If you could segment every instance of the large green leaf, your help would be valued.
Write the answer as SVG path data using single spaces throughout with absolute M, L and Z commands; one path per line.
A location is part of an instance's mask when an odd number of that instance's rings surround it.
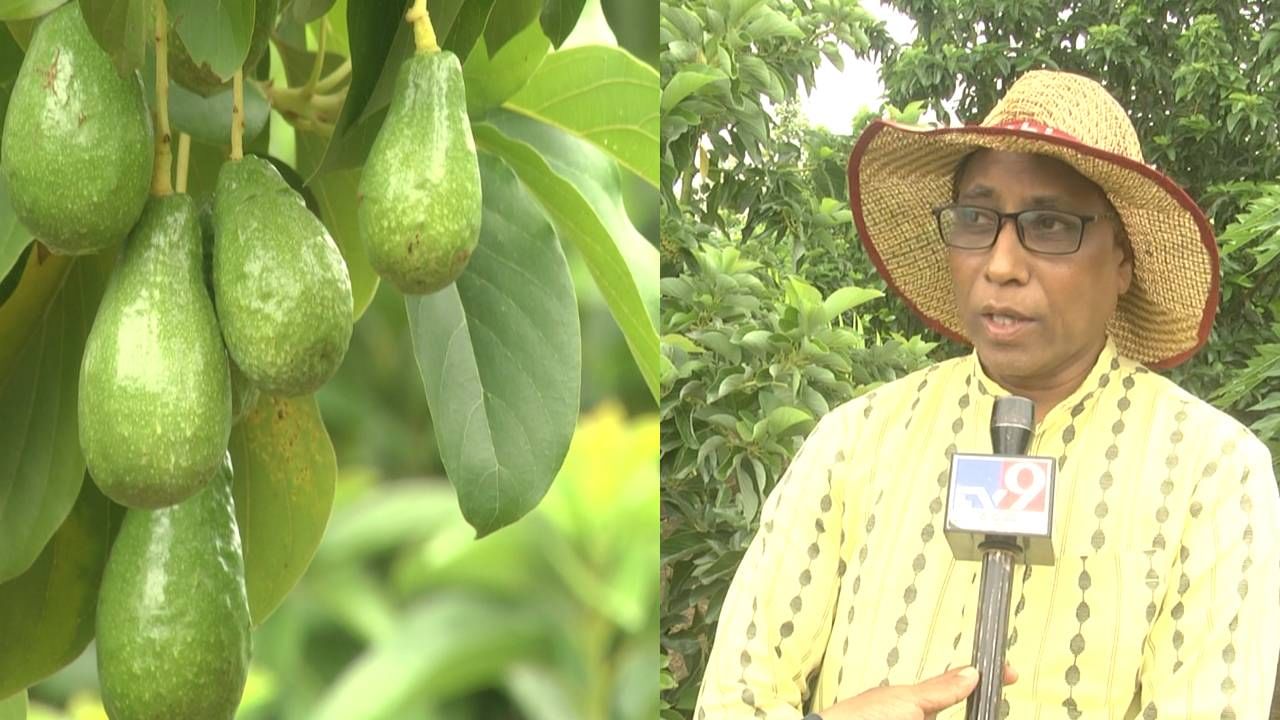
M 575 173 L 552 165 L 549 157 L 531 144 L 511 136 L 494 124 L 480 123 L 473 127 L 477 146 L 504 159 L 538 200 L 562 237 L 574 243 L 582 254 L 615 319 L 622 331 L 634 358 L 654 398 L 658 398 L 658 340 L 654 322 L 647 309 L 634 273 L 602 214 L 584 195 L 584 190 L 575 184 Z
M 30 566 L 71 509 L 80 490 L 85 468 L 78 437 L 77 410 L 79 371 L 83 347 L 101 297 L 112 258 L 103 254 L 74 262 L 60 292 L 21 345 L 8 372 L 0 380 L 0 474 L 0 583 L 21 574 Z
M 441 700 L 496 684 L 508 666 L 524 658 L 536 657 L 548 640 L 548 622 L 530 608 L 459 594 L 438 595 L 405 613 L 397 633 L 371 647 L 346 670 L 310 716 L 322 720 L 345 720 L 358 717 L 367 720 L 383 720 L 412 716 L 404 711 L 411 702 L 422 699 Z
M 148 42 L 155 28 L 154 0 L 79 0 L 87 24 L 92 35 L 98 43 L 109 55 L 120 73 L 124 74 L 143 67 Z
M 206 65 L 212 72 L 225 80 L 230 78 L 246 59 L 253 29 L 256 0 L 165 0 L 171 26 L 181 39 L 195 65 Z
M 230 442 L 234 474 L 233 493 L 244 555 L 247 588 L 252 619 L 256 627 L 272 613 L 305 572 L 322 537 L 332 508 L 336 470 L 336 456 L 313 396 L 280 398 L 263 395 L 245 418 L 233 430 Z
M 0 0 L 0 20 L 6 21 L 23 20 L 39 17 L 67 2 L 67 0 Z
M 229 146 L 232 102 L 232 90 L 228 88 L 205 98 L 172 81 L 169 85 L 169 105 L 171 126 L 177 131 L 188 133 L 192 138 L 209 145 Z M 268 102 L 255 83 L 246 83 L 244 90 L 245 107 L 243 137 L 244 143 L 249 143 L 259 135 L 266 126 L 270 108 Z
M 112 539 L 124 515 L 123 509 L 110 503 L 86 475 L 73 509 L 33 565 L 22 574 L 0 585 L 0 670 L 0 697 L 7 696 L 44 678 L 78 657 L 93 636 L 98 589 Z
M 486 52 L 483 38 L 467 59 L 463 69 L 469 115 L 473 120 L 482 117 L 488 110 L 501 104 L 523 87 L 542 61 L 550 47 L 550 43 L 537 23 L 531 23 L 492 57 Z
M 522 89 L 505 104 L 517 111 L 561 128 L 592 142 L 613 156 L 624 166 L 656 188 L 659 181 L 659 79 L 657 71 L 619 47 L 585 46 L 558 51 L 546 57 Z
M 454 285 L 432 295 L 406 297 L 410 328 L 442 459 L 467 521 L 483 536 L 517 520 L 539 502 L 561 466 L 577 420 L 581 374 L 581 339 L 575 294 L 564 256 L 550 224 L 507 167 L 492 156 L 480 155 L 484 210 L 479 243 L 466 271 Z

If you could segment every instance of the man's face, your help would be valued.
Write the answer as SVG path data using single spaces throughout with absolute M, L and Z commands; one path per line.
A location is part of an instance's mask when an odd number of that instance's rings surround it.
M 1103 344 L 1106 324 L 1114 311 L 1120 294 L 1128 290 L 1133 268 L 1116 239 L 1120 220 L 1102 218 L 1086 223 L 1080 250 L 1070 255 L 1042 255 L 1027 250 L 1020 243 L 1014 221 L 1005 220 L 992 247 L 982 250 L 947 248 L 959 316 L 988 374 L 1004 385 L 1023 389 L 1053 386 L 1087 374 Z M 1059 160 L 1039 155 L 982 150 L 972 156 L 957 183 L 957 203 L 982 207 L 1007 213 L 1030 209 L 1049 209 L 1084 215 L 1101 215 L 1111 211 L 1104 195 L 1095 185 Z

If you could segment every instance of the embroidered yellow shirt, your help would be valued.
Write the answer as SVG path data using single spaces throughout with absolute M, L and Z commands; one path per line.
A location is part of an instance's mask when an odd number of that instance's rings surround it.
M 1267 718 L 1280 648 L 1280 502 L 1267 448 L 1238 422 L 1138 364 L 1118 356 L 1109 343 L 1078 390 L 1048 413 L 1035 431 L 1029 453 L 1058 459 L 1053 534 L 1055 565 L 1015 568 L 1008 657 L 1021 679 L 1004 690 L 1006 716 L 1019 720 L 1041 718 Z M 986 376 L 973 354 L 932 366 L 839 407 L 820 422 L 764 506 L 761 529 L 744 557 L 724 604 L 695 715 L 696 720 L 793 720 L 881 684 L 911 684 L 970 662 L 981 563 L 955 560 L 941 529 L 952 452 L 990 453 L 989 421 L 995 396 L 1008 394 Z M 939 720 L 963 718 L 963 703 L 938 714 Z

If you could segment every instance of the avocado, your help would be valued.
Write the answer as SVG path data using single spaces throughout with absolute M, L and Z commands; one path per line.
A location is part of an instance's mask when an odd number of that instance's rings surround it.
M 312 394 L 334 374 L 344 358 L 352 333 L 353 301 L 347 266 L 326 227 L 308 210 L 302 197 L 292 189 L 269 162 L 255 156 L 225 162 L 220 172 L 215 197 L 213 263 L 214 298 L 225 343 L 235 365 L 261 392 L 285 397 Z
M 372 268 L 406 294 L 426 294 L 445 288 L 462 273 L 478 241 L 482 211 L 481 186 L 476 151 L 468 117 L 461 65 L 454 53 L 444 51 L 409 56 L 399 70 L 388 114 L 372 146 L 358 186 L 358 223 Z
M 108 56 L 91 37 L 77 2 L 69 2 L 49 14 L 37 27 L 18 74 L 7 111 L 0 148 L 0 168 L 7 183 L 14 212 L 25 227 L 53 252 L 64 254 L 92 253 L 120 242 L 136 222 L 147 200 L 154 155 L 153 129 L 137 71 L 121 78 Z
M 232 494 L 232 469 L 229 454 L 224 454 L 215 478 L 198 494 L 172 507 L 153 510 L 129 509 L 107 560 L 99 593 L 96 620 L 96 655 L 103 702 L 109 716 L 118 720 L 229 720 L 234 717 L 244 689 L 251 652 L 251 622 L 244 576 L 245 571 Z
M 194 201 L 186 194 L 152 198 L 122 250 L 87 339 L 80 372 L 78 420 L 81 447 L 92 478 L 109 498 L 128 507 L 155 508 L 175 504 L 198 492 L 213 477 L 227 447 L 231 424 L 231 395 L 228 362 L 201 270 L 201 240 Z
M 197 64 L 191 57 L 177 29 L 184 19 L 181 15 L 170 15 L 168 64 L 170 79 L 205 98 L 226 89 L 229 81 L 221 78 L 203 63 Z M 280 0 L 257 0 L 253 27 L 246 59 L 242 65 L 246 70 L 246 77 L 255 68 L 267 49 L 267 43 L 277 18 Z

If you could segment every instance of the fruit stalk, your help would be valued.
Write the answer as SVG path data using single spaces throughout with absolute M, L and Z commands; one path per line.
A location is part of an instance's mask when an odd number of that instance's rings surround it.
M 167 72 L 168 60 L 166 7 L 163 0 L 159 0 L 155 5 L 156 101 L 155 105 L 156 135 L 156 149 L 151 191 L 152 195 L 163 196 L 173 194 L 173 188 L 170 177 L 172 160 L 169 118 L 167 102 L 168 98 L 168 76 Z
M 318 31 L 316 57 L 310 74 L 305 86 L 304 94 L 309 96 L 313 93 L 320 78 L 324 63 L 326 48 L 328 23 L 326 19 L 322 19 Z
M 182 194 L 187 192 L 187 181 L 189 162 L 191 136 L 184 132 L 180 132 L 178 145 L 175 187 L 177 193 Z
M 233 99 L 231 133 L 230 159 L 237 160 L 243 157 L 244 105 L 243 68 L 236 70 L 233 77 Z
M 415 48 L 416 54 L 430 54 L 440 51 L 426 7 L 426 0 L 414 0 L 413 6 L 406 14 L 405 19 L 413 25 L 414 32 Z

